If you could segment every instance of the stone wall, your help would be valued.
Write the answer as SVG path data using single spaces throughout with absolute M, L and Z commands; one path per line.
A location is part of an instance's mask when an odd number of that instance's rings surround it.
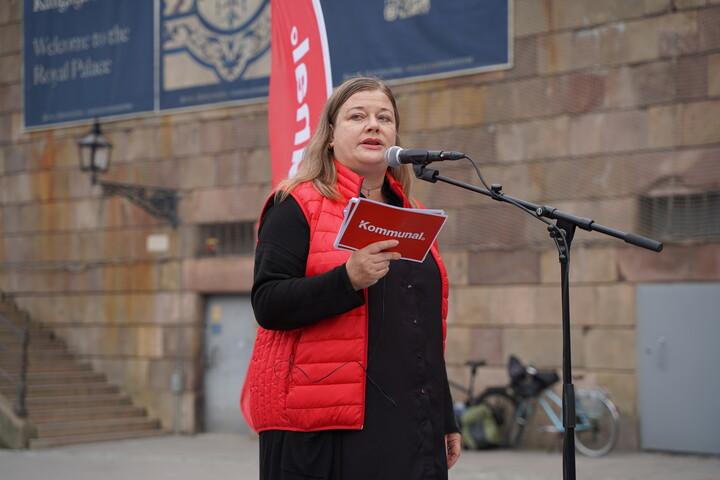
M 120 383 L 168 427 L 190 432 L 198 428 L 197 403 L 201 388 L 204 293 L 249 293 L 253 260 L 241 256 L 221 261 L 194 258 L 194 230 L 197 223 L 254 220 L 270 185 L 266 104 L 229 107 L 103 123 L 103 130 L 115 146 L 109 180 L 176 188 L 180 190 L 180 227 L 175 230 L 120 197 L 103 198 L 78 167 L 76 140 L 87 131 L 87 126 L 28 133 L 22 130 L 21 1 L 0 1 L 0 289 L 13 294 L 37 321 L 54 326 L 75 351 Z M 476 160 L 488 182 L 503 184 L 508 194 L 576 213 L 622 230 L 637 231 L 643 225 L 638 216 L 638 197 L 670 178 L 691 189 L 720 189 L 720 28 L 720 0 L 514 0 L 514 67 L 506 70 L 397 86 L 403 145 L 465 151 Z M 463 381 L 466 358 L 484 357 L 490 365 L 479 372 L 478 386 L 506 382 L 504 365 L 510 352 L 541 367 L 561 367 L 559 268 L 557 255 L 542 225 L 514 209 L 445 185 L 417 184 L 415 192 L 427 205 L 448 210 L 450 218 L 440 240 L 452 281 L 447 357 L 452 378 Z M 716 243 L 667 245 L 662 255 L 627 247 L 619 241 L 579 232 L 573 248 L 571 282 L 574 367 L 585 376 L 578 384 L 602 385 L 608 389 L 624 415 L 622 446 L 637 447 L 635 287 L 640 282 L 720 280 L 720 246 Z M 460 163 L 442 166 L 442 174 L 477 183 L 473 169 Z M 145 243 L 150 234 L 167 234 L 171 247 L 164 253 L 148 253 Z M 177 399 L 170 390 L 170 375 L 181 370 L 186 378 L 185 393 Z

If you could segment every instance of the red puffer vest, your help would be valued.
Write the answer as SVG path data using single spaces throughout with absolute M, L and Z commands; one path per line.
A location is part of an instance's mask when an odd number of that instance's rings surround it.
M 368 313 L 365 305 L 307 327 L 286 331 L 267 330 L 259 327 L 241 398 L 241 409 L 249 425 L 257 432 L 272 429 L 303 431 L 314 431 L 330 429 L 361 429 L 364 423 L 367 349 Z M 343 199 L 336 202 L 323 196 L 308 182 L 299 185 L 291 192 L 304 213 L 310 229 L 310 243 L 306 269 L 306 276 L 318 275 L 345 263 L 351 252 L 334 249 L 333 243 L 343 218 L 343 211 L 349 199 L 359 195 L 362 178 L 339 162 L 335 162 L 338 174 L 337 188 Z M 442 283 L 442 328 L 444 341 L 446 333 L 448 282 L 446 271 L 435 244 L 431 251 L 440 271 Z M 402 198 L 405 207 L 411 206 L 397 181 L 389 174 L 387 179 L 395 192 Z

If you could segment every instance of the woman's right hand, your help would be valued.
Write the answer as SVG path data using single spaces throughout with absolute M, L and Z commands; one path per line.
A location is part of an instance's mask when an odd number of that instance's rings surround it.
M 401 259 L 400 252 L 389 252 L 383 251 L 398 245 L 398 240 L 385 240 L 370 244 L 363 248 L 352 253 L 346 264 L 346 269 L 350 280 L 355 290 L 360 290 L 368 287 L 374 284 L 389 272 L 390 261 Z

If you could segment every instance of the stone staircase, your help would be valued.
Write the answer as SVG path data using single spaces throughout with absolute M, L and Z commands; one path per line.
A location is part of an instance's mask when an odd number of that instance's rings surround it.
M 36 427 L 38 436 L 30 441 L 29 448 L 34 449 L 84 443 L 161 435 L 165 433 L 157 420 L 148 417 L 144 409 L 133 405 L 129 397 L 116 386 L 109 383 L 104 375 L 93 371 L 89 365 L 76 359 L 62 340 L 56 337 L 50 329 L 32 323 L 29 328 L 30 338 L 28 356 L 26 404 L 29 422 Z M 18 374 L 21 346 L 19 338 L 6 323 L 0 320 L 0 368 L 14 377 Z M 19 316 L 14 314 L 17 310 L 13 302 L 6 297 L 0 300 L 0 314 L 16 323 Z M 10 403 L 16 398 L 16 387 L 0 375 L 0 392 Z

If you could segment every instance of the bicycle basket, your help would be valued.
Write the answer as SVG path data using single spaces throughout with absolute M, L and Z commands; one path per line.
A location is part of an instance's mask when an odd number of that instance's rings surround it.
M 501 433 L 494 416 L 492 412 L 488 406 L 484 404 L 477 404 L 465 410 L 460 419 L 462 434 L 462 440 L 465 447 L 471 449 L 484 449 L 496 447 L 500 444 L 501 438 Z

